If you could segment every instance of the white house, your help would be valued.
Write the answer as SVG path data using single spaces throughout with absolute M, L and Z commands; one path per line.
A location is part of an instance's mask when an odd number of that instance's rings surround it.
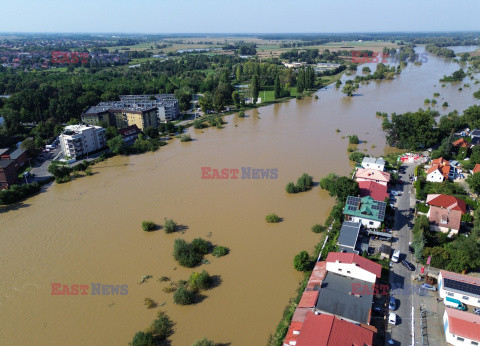
M 476 307 L 480 307 L 480 278 L 477 278 L 469 276 L 441 270 L 439 274 L 438 281 L 439 296 L 445 300 L 446 296 L 456 299 L 465 304 Z
M 480 345 L 480 316 L 475 314 L 446 307 L 443 318 L 444 330 L 447 343 L 453 345 Z
M 385 162 L 383 158 L 365 157 L 362 161 L 361 166 L 366 169 L 374 169 L 382 171 L 384 171 L 385 166 Z
M 432 168 L 428 171 L 426 180 L 430 182 L 435 182 L 440 183 L 444 181 L 445 181 L 445 177 L 440 170 L 436 167 Z
M 377 278 L 380 278 L 382 269 L 381 265 L 376 263 L 356 254 L 348 253 L 330 252 L 326 259 L 326 266 L 327 272 L 331 272 L 337 274 L 372 283 L 375 283 Z

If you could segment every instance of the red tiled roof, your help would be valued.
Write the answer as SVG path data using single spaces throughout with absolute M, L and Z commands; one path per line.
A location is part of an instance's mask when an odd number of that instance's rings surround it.
M 293 342 L 297 341 L 299 335 L 298 333 L 302 328 L 303 322 L 292 322 L 287 332 L 286 336 L 284 340 L 284 344 L 288 345 L 291 343 L 289 342 Z M 296 332 L 295 334 L 293 333 Z
M 456 281 L 458 281 L 475 285 L 480 286 L 480 278 L 472 277 L 473 276 L 464 275 L 447 271 L 443 270 L 439 270 L 442 276 L 442 278 L 447 278 Z
M 311 308 L 301 308 L 297 307 L 292 318 L 292 321 L 298 322 L 302 322 L 303 323 L 306 317 L 306 315 L 309 311 L 313 311 L 312 310 Z
M 432 167 L 434 165 L 449 165 L 449 161 L 448 161 L 444 159 L 442 158 L 444 157 L 441 157 L 437 159 L 433 159 L 431 165 L 432 163 Z
M 473 170 L 473 172 L 474 174 L 480 172 L 480 164 L 476 164 Z
M 359 168 L 355 174 L 355 178 L 357 179 L 359 178 L 363 179 L 374 180 L 383 181 L 388 183 L 390 180 L 390 173 L 374 169 L 367 169 Z
M 311 308 L 315 306 L 316 306 L 317 301 L 319 293 L 319 291 L 314 290 L 316 291 L 306 291 L 304 292 L 298 305 L 299 308 Z
M 325 261 L 321 261 L 316 263 L 311 275 L 307 284 L 307 290 L 311 290 L 315 288 L 315 286 L 321 286 L 322 283 L 327 273 L 326 267 L 326 263 Z
M 442 175 L 443 175 L 445 179 L 448 179 L 448 176 L 451 168 L 450 165 L 446 164 L 448 165 L 432 165 L 428 171 L 427 170 L 427 175 L 435 171 L 435 170 L 439 170 Z
M 375 200 L 384 202 L 382 201 L 386 200 L 384 199 L 389 197 L 389 195 L 387 191 L 387 186 L 371 181 L 360 181 L 358 183 L 360 190 L 360 196 L 363 197 L 370 196 Z
M 118 130 L 119 134 L 120 134 L 123 136 L 128 136 L 132 134 L 139 133 L 141 132 L 137 125 L 132 125 L 125 128 L 121 129 Z
M 471 145 L 471 144 L 467 142 L 464 138 L 461 138 L 456 141 L 455 141 L 451 144 L 456 147 L 460 146 L 461 147 L 469 148 Z
M 466 204 L 464 201 L 453 196 L 442 194 L 428 194 L 427 197 L 426 202 L 428 205 L 435 206 L 451 210 L 461 211 L 463 215 L 466 213 Z
M 475 315 L 475 314 L 457 310 L 452 308 L 446 307 L 446 311 L 448 319 L 449 332 L 458 336 L 462 337 L 476 341 L 480 341 L 480 316 Z
M 447 228 L 454 230 L 459 230 L 461 225 L 461 218 L 462 212 L 457 210 L 451 210 L 435 206 L 431 206 L 429 213 L 429 221 L 434 223 L 437 226 Z
M 296 346 L 332 346 L 355 345 L 372 345 L 373 343 L 374 332 L 357 325 L 338 318 L 332 315 L 324 314 L 316 315 L 310 311 L 307 316 L 298 336 Z
M 336 262 L 337 260 L 341 263 L 354 263 L 361 268 L 376 275 L 379 279 L 381 276 L 381 272 L 382 266 L 376 263 L 361 256 L 351 253 L 330 252 L 326 258 L 326 262 Z

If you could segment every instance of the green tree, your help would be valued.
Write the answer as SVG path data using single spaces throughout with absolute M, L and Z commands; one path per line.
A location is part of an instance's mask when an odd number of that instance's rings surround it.
M 174 324 L 166 313 L 162 311 L 159 311 L 157 318 L 153 321 L 151 327 L 145 332 L 152 334 L 154 337 L 156 342 L 160 342 L 164 341 L 173 334 L 173 330 Z
M 480 173 L 474 173 L 474 174 L 469 176 L 466 180 L 470 188 L 478 194 L 480 193 Z
M 265 218 L 266 222 L 269 223 L 276 223 L 280 222 L 280 218 L 276 214 L 272 213 L 273 214 L 268 214 Z
M 298 191 L 294 183 L 293 182 L 289 182 L 286 187 L 286 192 L 290 194 L 297 193 Z
M 229 248 L 222 246 L 215 246 L 212 252 L 212 255 L 215 257 L 221 257 L 227 255 L 229 252 Z
M 196 272 L 192 273 L 188 281 L 188 284 L 190 288 L 194 291 L 206 290 L 211 288 L 213 284 L 213 278 L 209 275 L 207 271 L 203 270 L 200 274 Z
M 240 93 L 237 91 L 233 91 L 232 95 L 232 99 L 234 103 L 236 108 L 239 108 L 240 106 Z
M 300 68 L 298 71 L 297 80 L 297 93 L 302 94 L 305 89 L 305 72 L 304 68 Z
M 169 219 L 165 218 L 164 221 L 164 229 L 165 233 L 172 233 L 176 231 L 177 231 L 178 226 L 177 225 L 172 219 Z
M 468 238 L 462 235 L 454 241 L 446 245 L 446 249 L 450 256 L 450 260 L 446 268 L 448 270 L 457 272 L 461 272 L 464 270 L 472 270 L 477 269 L 480 265 L 480 250 L 478 242 L 473 242 Z
M 153 334 L 149 332 L 145 332 L 139 331 L 134 335 L 133 340 L 128 344 L 131 346 L 154 346 L 155 344 L 155 340 Z
M 119 135 L 107 141 L 107 145 L 114 155 L 121 155 L 126 153 L 127 151 L 127 147 L 121 135 Z
M 200 98 L 198 102 L 199 105 L 204 113 L 207 114 L 209 110 L 213 110 L 214 109 L 213 100 L 212 94 L 210 92 L 206 92 L 203 97 Z
M 195 341 L 192 345 L 193 346 L 215 346 L 215 344 L 214 342 L 209 340 L 204 337 L 203 338 Z
M 256 104 L 257 102 L 260 90 L 260 80 L 258 75 L 256 74 L 254 74 L 252 80 L 251 89 L 252 87 L 252 92 L 253 104 Z
M 348 96 L 350 97 L 353 96 L 353 92 L 355 91 L 355 87 L 351 84 L 347 84 L 343 87 L 342 92 L 344 93 Z
M 359 187 L 357 182 L 349 178 L 344 176 L 340 177 L 333 173 L 331 173 L 326 177 L 320 180 L 320 187 L 325 190 L 329 191 L 330 196 L 335 197 L 339 201 L 344 201 L 349 196 L 358 196 L 360 192 Z
M 305 173 L 297 180 L 297 185 L 296 187 L 297 191 L 302 192 L 306 191 L 312 188 L 313 184 L 313 177 L 308 175 L 309 174 Z
M 279 75 L 278 71 L 277 71 L 274 82 L 274 97 L 275 99 L 279 99 L 281 96 L 281 88 Z
M 144 131 L 147 136 L 154 139 L 159 137 L 159 133 L 157 129 L 151 126 L 148 127 L 144 130 L 146 131 Z
M 299 271 L 307 271 L 311 269 L 312 265 L 312 261 L 307 251 L 302 251 L 294 257 L 294 268 Z
M 175 292 L 173 297 L 174 301 L 175 304 L 182 305 L 190 305 L 194 303 L 195 299 L 195 292 L 189 289 L 183 285 L 181 285 Z

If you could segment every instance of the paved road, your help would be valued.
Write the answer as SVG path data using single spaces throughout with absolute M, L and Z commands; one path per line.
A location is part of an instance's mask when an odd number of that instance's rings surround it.
M 48 178 L 52 176 L 47 170 L 48 167 L 54 158 L 59 154 L 61 150 L 60 145 L 58 145 L 54 150 L 50 152 L 45 154 L 45 160 L 39 163 L 35 163 L 31 171 L 34 175 L 35 180 L 40 180 Z
M 390 272 L 390 276 L 389 281 L 393 288 L 391 294 L 396 298 L 397 304 L 397 309 L 395 312 L 397 315 L 397 324 L 394 326 L 388 323 L 385 340 L 387 345 L 389 345 L 388 341 L 391 339 L 395 342 L 394 345 L 412 345 L 411 323 L 412 313 L 412 299 L 411 290 L 412 280 L 415 272 L 409 270 L 399 262 L 394 265 Z M 392 249 L 401 251 L 400 261 L 405 259 L 411 263 L 415 263 L 412 256 L 408 251 L 408 246 L 411 239 L 411 233 L 408 226 L 412 226 L 413 216 L 409 211 L 412 201 L 414 204 L 414 196 L 411 196 L 411 184 L 408 178 L 409 174 L 414 172 L 414 164 L 402 165 L 406 170 L 405 174 L 400 174 L 400 179 L 403 180 L 403 184 L 399 184 L 395 189 L 401 192 L 401 196 L 397 196 L 394 230 L 394 236 L 399 241 L 392 243 Z

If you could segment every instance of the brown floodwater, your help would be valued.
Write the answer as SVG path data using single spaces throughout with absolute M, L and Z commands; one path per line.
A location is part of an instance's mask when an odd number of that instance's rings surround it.
M 388 152 L 377 111 L 401 113 L 423 107 L 423 100 L 436 92 L 451 105 L 447 110 L 437 107 L 442 113 L 455 109 L 461 110 L 476 102 L 471 95 L 479 86 L 458 91 L 458 86 L 440 87 L 439 78 L 459 68 L 457 64 L 429 56 L 429 61 L 419 67 L 409 65 L 396 80 L 362 86 L 352 99 L 330 86 L 318 92 L 319 100 L 310 97 L 249 111 L 244 119 L 228 115 L 223 129 L 189 130 L 195 140 L 189 144 L 174 140 L 157 152 L 127 157 L 115 157 L 95 166 L 93 176 L 83 177 L 69 183 L 51 186 L 44 192 L 0 213 L 0 344 L 73 345 L 126 345 L 135 333 L 148 327 L 159 309 L 164 309 L 176 323 L 174 335 L 170 338 L 173 345 L 187 345 L 204 336 L 215 341 L 235 345 L 263 345 L 274 330 L 289 299 L 293 296 L 301 275 L 293 269 L 292 261 L 295 254 L 304 249 L 311 251 L 321 237 L 309 231 L 314 223 L 323 223 L 334 201 L 316 185 L 311 191 L 295 195 L 286 195 L 285 185 L 307 171 L 317 181 L 330 172 L 346 175 L 353 169 L 347 158 L 348 141 L 343 136 L 356 133 L 365 143 L 359 145 L 360 149 L 377 156 Z M 157 282 L 163 274 L 174 280 L 187 279 L 192 272 L 204 269 L 218 277 L 218 285 L 205 293 L 201 301 L 191 307 L 174 305 L 172 295 L 161 291 L 168 283 Z M 194 269 L 181 268 L 171 256 L 175 238 L 191 239 L 201 237 L 231 249 L 231 253 L 223 258 L 205 257 L 210 263 Z M 201 167 L 278 169 L 278 179 L 201 180 Z M 51 296 L 51 283 L 128 285 L 128 295 L 105 295 Z M 142 220 L 152 220 L 162 224 L 165 217 L 172 218 L 186 228 L 180 233 L 166 234 L 162 231 L 146 233 L 139 228 Z M 263 218 L 273 211 L 284 220 L 278 224 L 267 224 Z M 142 303 L 145 297 L 153 298 L 161 307 L 148 311 Z M 147 283 L 138 283 L 145 274 L 154 275 Z

